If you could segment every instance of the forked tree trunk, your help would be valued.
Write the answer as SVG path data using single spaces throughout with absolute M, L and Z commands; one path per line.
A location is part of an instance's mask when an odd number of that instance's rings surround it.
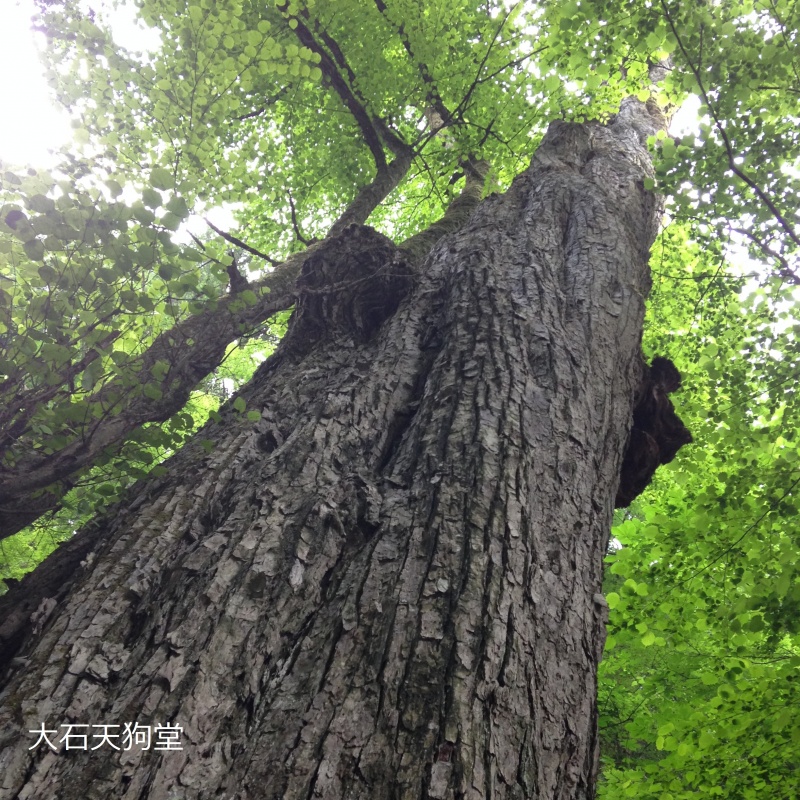
M 100 542 L 40 631 L 26 643 L 2 694 L 0 768 L 3 798 L 526 798 L 577 800 L 593 797 L 597 766 L 596 669 L 604 639 L 601 574 L 639 361 L 648 255 L 658 220 L 657 200 L 642 185 L 651 167 L 642 138 L 654 130 L 642 106 L 631 101 L 611 126 L 553 124 L 529 168 L 505 195 L 488 198 L 459 233 L 442 239 L 415 275 L 389 241 L 363 228 L 348 229 L 306 262 L 297 314 L 282 349 L 240 394 L 263 415 L 255 424 L 230 408 L 170 462 L 168 475 L 143 484 L 134 497 L 102 521 Z M 52 752 L 28 731 L 69 724 L 116 725 L 180 724 L 182 751 L 166 752 L 138 749 Z

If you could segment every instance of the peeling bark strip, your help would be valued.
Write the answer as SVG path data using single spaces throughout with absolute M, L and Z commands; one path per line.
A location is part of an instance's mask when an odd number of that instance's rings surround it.
M 631 101 L 610 126 L 554 123 L 527 170 L 506 194 L 483 202 L 462 230 L 439 241 L 398 310 L 367 337 L 345 324 L 347 313 L 325 305 L 315 308 L 327 321 L 306 348 L 288 341 L 275 364 L 265 363 L 241 395 L 263 415 L 254 425 L 230 409 L 199 435 L 217 444 L 209 455 L 194 441 L 169 462 L 169 474 L 144 484 L 133 499 L 105 519 L 98 546 L 41 632 L 19 651 L 29 661 L 5 680 L 0 717 L 0 798 L 120 798 L 524 798 L 586 800 L 594 796 L 597 756 L 595 681 L 604 635 L 601 572 L 637 376 L 649 247 L 657 229 L 658 203 L 642 186 L 651 169 L 642 138 L 652 131 L 644 107 Z M 183 727 L 181 752 L 29 750 L 43 721 L 50 728 L 63 724 L 174 723 Z

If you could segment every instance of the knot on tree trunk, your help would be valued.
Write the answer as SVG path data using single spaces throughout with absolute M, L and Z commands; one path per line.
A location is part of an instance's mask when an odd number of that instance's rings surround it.
M 680 448 L 693 440 L 690 432 L 676 413 L 668 394 L 681 387 L 681 375 L 669 359 L 657 356 L 649 367 L 643 363 L 642 378 L 635 398 L 633 412 L 633 424 L 622 463 L 620 482 L 615 501 L 616 508 L 628 506 L 649 484 L 658 466 L 671 462 Z
M 317 250 L 305 261 L 297 284 L 297 302 L 287 335 L 293 350 L 308 351 L 314 342 L 344 337 L 359 343 L 370 340 L 385 321 L 393 315 L 412 285 L 413 273 L 404 253 L 387 237 L 370 227 L 353 224 Z

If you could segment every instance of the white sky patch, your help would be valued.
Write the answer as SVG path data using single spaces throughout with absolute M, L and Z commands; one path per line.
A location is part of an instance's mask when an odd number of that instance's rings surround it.
M 30 28 L 30 19 L 34 12 L 31 0 L 0 0 L 2 7 L 0 14 L 0 75 L 4 76 L 0 84 L 0 159 L 14 164 L 41 167 L 52 167 L 57 159 L 50 153 L 71 140 L 71 127 L 66 113 L 56 108 L 43 74 L 44 69 L 39 59 L 38 36 Z
M 44 77 L 44 69 L 38 54 L 44 47 L 44 36 L 31 30 L 31 19 L 36 12 L 32 0 L 0 0 L 0 75 L 4 76 L 0 84 L 0 160 L 13 164 L 49 168 L 54 167 L 59 159 L 52 153 L 72 141 L 72 130 L 67 113 L 57 107 Z M 136 51 L 157 51 L 161 44 L 160 34 L 155 29 L 147 28 L 138 20 L 135 4 L 126 2 L 115 8 L 104 2 L 94 2 L 102 17 L 108 21 L 115 40 L 121 47 Z
M 694 135 L 698 132 L 699 118 L 698 112 L 699 112 L 701 101 L 699 97 L 695 95 L 689 95 L 672 118 L 669 129 L 669 133 L 674 136 L 681 136 Z
M 154 28 L 147 27 L 139 18 L 136 6 L 129 1 L 116 6 L 101 10 L 102 19 L 107 21 L 110 27 L 114 41 L 122 48 L 132 51 L 153 53 L 158 51 L 162 45 L 160 32 Z M 98 4 L 89 2 L 90 7 Z
M 182 244 L 189 244 L 193 242 L 190 233 L 202 239 L 210 234 L 211 230 L 204 220 L 207 219 L 218 228 L 226 232 L 237 232 L 238 224 L 234 216 L 234 212 L 242 208 L 241 202 L 212 208 L 207 210 L 201 214 L 191 215 L 172 237 L 175 242 Z

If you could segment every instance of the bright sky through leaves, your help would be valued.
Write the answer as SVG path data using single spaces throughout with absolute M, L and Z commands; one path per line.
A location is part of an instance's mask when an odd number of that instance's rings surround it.
M 0 84 L 0 159 L 14 163 L 44 166 L 51 164 L 53 159 L 48 150 L 56 149 L 69 140 L 70 128 L 66 115 L 55 108 L 50 98 L 37 51 L 36 35 L 30 29 L 30 20 L 33 10 L 31 0 L 5 0 L 0 16 L 0 73 L 4 76 Z
M 31 29 L 31 18 L 36 12 L 32 0 L 0 0 L 0 74 L 4 76 L 0 84 L 0 160 L 37 166 L 50 166 L 56 161 L 48 151 L 58 149 L 71 139 L 71 128 L 66 114 L 56 107 L 44 77 L 44 69 L 38 55 L 39 48 L 43 43 Z M 160 41 L 158 34 L 137 24 L 135 8 L 130 4 L 117 9 L 110 9 L 99 3 L 100 9 L 111 22 L 116 41 L 124 47 L 137 50 L 158 48 Z

